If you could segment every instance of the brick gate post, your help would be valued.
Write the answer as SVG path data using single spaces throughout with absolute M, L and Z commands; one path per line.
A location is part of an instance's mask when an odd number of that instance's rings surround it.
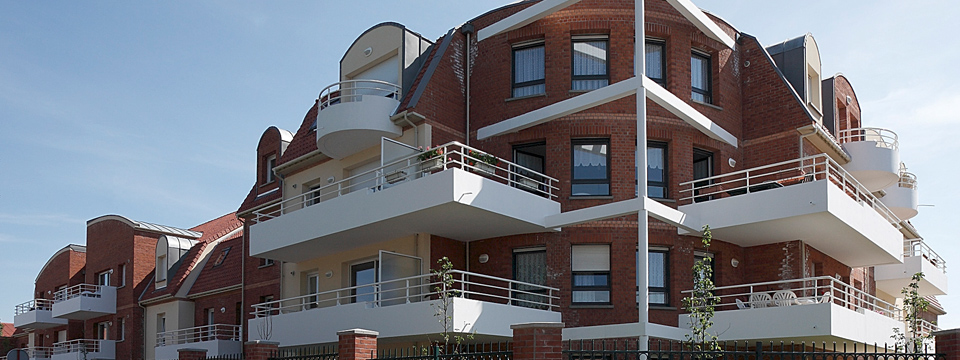
M 244 349 L 243 349 L 246 360 L 267 360 L 278 352 L 278 342 L 270 341 L 256 340 L 244 343 Z
M 338 343 L 338 352 L 339 360 L 369 360 L 374 358 L 377 347 L 377 342 L 378 332 L 364 329 L 350 329 L 337 332 L 339 338 Z
M 557 322 L 541 322 L 537 323 L 526 323 L 510 325 L 513 332 L 513 360 L 562 360 L 562 330 L 565 324 Z
M 178 360 L 204 360 L 206 357 L 207 349 L 201 349 L 183 348 L 178 350 Z

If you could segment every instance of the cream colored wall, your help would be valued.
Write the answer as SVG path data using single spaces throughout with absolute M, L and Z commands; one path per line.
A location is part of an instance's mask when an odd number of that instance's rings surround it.
M 166 321 L 166 330 L 169 331 L 194 327 L 194 313 L 195 307 L 193 302 L 187 301 L 174 301 L 155 305 L 146 306 L 145 311 L 144 344 L 146 351 L 146 360 L 155 360 L 155 351 L 157 331 L 157 315 L 164 314 Z
M 379 250 L 383 250 L 422 258 L 421 267 L 421 274 L 427 273 L 429 269 L 430 249 L 430 234 L 418 234 L 416 235 L 386 241 L 324 257 L 298 263 L 286 263 L 283 271 L 282 298 L 290 298 L 305 295 L 307 275 L 314 272 L 319 273 L 319 292 L 338 289 L 350 286 L 350 274 L 349 270 L 351 265 L 377 259 L 379 254 Z M 328 272 L 332 272 L 332 276 L 328 278 L 324 275 Z
M 823 106 L 822 101 L 822 84 L 821 86 L 822 75 L 821 60 L 818 46 L 815 40 L 810 34 L 805 37 L 805 61 L 807 65 L 806 73 L 807 81 L 812 88 L 808 90 L 811 95 L 807 102 L 817 110 L 813 113 L 818 116 L 818 120 L 823 121 L 821 120 Z M 810 77 L 815 77 L 817 81 L 810 81 Z
M 398 56 L 402 47 L 404 30 L 398 27 L 392 26 L 381 26 L 365 34 L 357 40 L 344 56 L 341 62 L 341 81 L 350 79 L 365 70 L 392 56 Z M 368 48 L 372 50 L 369 56 L 363 53 Z M 402 71 L 398 62 L 397 67 L 398 72 Z

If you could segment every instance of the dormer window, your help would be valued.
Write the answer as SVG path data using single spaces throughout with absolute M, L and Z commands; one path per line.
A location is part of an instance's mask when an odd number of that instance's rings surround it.
M 158 239 L 156 249 L 155 287 L 159 289 L 167 286 L 168 274 L 176 272 L 181 263 L 181 259 L 197 241 L 173 236 L 163 235 Z
M 269 157 L 266 162 L 265 177 L 265 184 L 271 183 L 275 180 L 274 169 L 276 165 L 276 155 Z
M 165 254 L 157 256 L 156 263 L 156 279 L 158 282 L 162 281 L 166 281 L 167 273 L 167 257 Z

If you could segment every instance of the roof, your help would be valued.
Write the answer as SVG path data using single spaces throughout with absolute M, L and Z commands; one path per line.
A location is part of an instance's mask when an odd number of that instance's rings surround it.
M 54 259 L 62 253 L 71 251 L 76 252 L 85 253 L 87 248 L 83 245 L 73 244 L 69 244 L 52 255 L 46 262 L 38 273 L 35 279 L 35 282 L 39 280 L 40 275 L 44 273 L 45 270 Z
M 0 324 L 2 324 L 2 332 L 0 332 L 0 337 L 11 337 L 14 333 L 16 330 L 16 328 L 13 323 L 1 323 Z
M 946 311 L 935 296 L 926 296 L 925 298 L 929 303 L 928 309 L 937 314 L 938 315 L 945 315 Z
M 241 278 L 243 258 L 243 234 L 239 233 L 231 237 L 220 242 L 215 245 L 203 266 L 196 281 L 190 289 L 187 295 L 188 297 L 232 286 L 236 286 L 241 284 Z
M 152 223 L 133 220 L 119 215 L 105 215 L 87 221 L 87 225 L 88 227 L 97 223 L 109 220 L 117 220 L 123 222 L 136 229 L 144 231 L 195 239 L 202 236 L 201 232 Z

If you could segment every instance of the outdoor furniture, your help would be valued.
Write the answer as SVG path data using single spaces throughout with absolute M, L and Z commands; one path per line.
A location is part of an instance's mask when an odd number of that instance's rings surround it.
M 743 302 L 739 299 L 735 299 L 738 309 L 748 309 L 749 307 L 748 305 Z
M 763 292 L 765 293 L 754 293 L 750 295 L 750 308 L 763 308 L 768 307 L 772 300 L 770 294 Z
M 784 185 L 774 181 L 768 181 L 760 184 L 749 186 L 749 192 L 751 193 L 784 187 Z M 733 196 L 742 195 L 747 193 L 747 188 L 740 188 L 726 191 L 727 195 Z
M 796 305 L 799 305 L 796 294 L 792 291 L 788 290 L 781 290 L 775 292 L 773 296 L 773 300 L 777 307 Z
M 830 302 L 832 298 L 832 294 L 828 291 L 825 291 L 821 297 L 819 302 L 822 303 L 828 303 Z

